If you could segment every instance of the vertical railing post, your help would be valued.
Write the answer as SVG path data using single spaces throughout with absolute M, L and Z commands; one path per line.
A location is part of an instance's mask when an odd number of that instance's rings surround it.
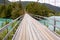
M 39 1 L 40 0 L 37 0 L 37 4 Z
M 54 33 L 56 29 L 56 21 L 54 16 Z

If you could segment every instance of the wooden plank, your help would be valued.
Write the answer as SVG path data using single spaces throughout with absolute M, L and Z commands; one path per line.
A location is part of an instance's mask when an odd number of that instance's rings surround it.
M 60 38 L 50 31 L 47 27 L 43 25 L 33 18 L 27 14 L 26 13 L 20 25 L 17 30 L 18 31 L 20 31 L 16 33 L 18 34 L 15 33 L 16 36 L 13 36 L 12 40 L 60 40 Z

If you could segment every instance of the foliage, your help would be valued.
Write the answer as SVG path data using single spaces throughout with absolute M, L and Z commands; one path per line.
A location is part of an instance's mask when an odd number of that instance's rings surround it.
M 36 2 L 32 2 L 26 5 L 26 11 L 29 13 L 35 14 L 43 16 L 49 16 L 50 13 L 54 14 L 54 11 L 49 9 L 49 8 L 42 4 Z
M 19 3 L 13 2 L 15 3 L 11 3 L 4 6 L 5 5 L 0 5 L 0 18 L 10 18 L 14 19 L 18 17 L 24 13 L 23 10 L 21 3 Z
M 60 16 L 60 12 L 58 12 L 54 14 L 56 15 L 54 16 Z
M 0 7 L 0 18 L 10 18 L 15 19 L 24 13 L 21 3 L 15 3 L 17 2 L 13 3 L 10 3 L 6 5 L 2 5 L 1 3 Z M 0 33 L 0 40 L 1 40 L 6 36 L 7 32 L 9 32 L 9 30 L 8 30 L 9 28 Z M 17 25 L 15 29 L 14 27 L 14 29 L 9 36 L 9 38 L 7 39 L 11 40 L 12 37 L 15 32 L 17 27 L 19 26 Z M 14 23 L 14 25 L 12 23 L 13 27 L 16 23 Z M 8 22 L 5 23 L 8 24 Z

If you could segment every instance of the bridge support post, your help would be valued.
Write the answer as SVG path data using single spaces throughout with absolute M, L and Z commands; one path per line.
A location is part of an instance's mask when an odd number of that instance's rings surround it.
M 54 33 L 56 29 L 56 21 L 54 17 Z

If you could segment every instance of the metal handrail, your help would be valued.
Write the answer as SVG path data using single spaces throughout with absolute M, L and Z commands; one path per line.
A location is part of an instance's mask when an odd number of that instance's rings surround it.
M 59 28 L 59 26 L 53 24 L 49 22 L 47 23 L 52 25 L 53 26 L 57 26 L 55 27 Z M 44 20 L 42 19 L 40 18 L 40 20 Z
M 3 39 L 3 40 L 7 40 L 7 39 L 9 35 L 17 25 L 20 25 L 18 24 L 22 21 L 23 17 L 22 19 L 23 15 L 21 15 L 21 16 L 11 22 L 3 27 L 3 28 L 0 29 L 0 32 L 4 31 L 5 29 L 9 27 L 10 24 L 12 24 L 17 21 L 17 22 L 13 27 L 6 35 Z
M 7 40 L 7 39 L 9 35 L 13 30 L 21 21 L 23 18 L 20 18 L 20 19 L 14 26 L 6 35 L 3 39 L 3 40 Z
M 56 18 L 52 19 L 53 18 L 48 19 L 48 17 L 44 17 L 44 18 L 49 20 L 53 20 L 55 22 L 53 24 L 48 22 L 50 24 L 53 26 L 54 26 L 54 30 L 55 32 L 55 27 L 60 29 L 59 26 L 56 25 L 56 22 L 60 22 L 60 21 L 55 19 Z M 44 20 L 43 19 L 39 18 L 40 20 Z M 37 18 L 39 17 L 33 16 L 36 18 Z
M 7 40 L 7 38 L 11 32 L 17 25 L 19 22 L 15 24 L 15 25 L 7 34 L 3 39 L 3 40 Z
M 21 15 L 21 16 L 11 22 L 0 29 L 0 32 L 3 32 L 7 27 L 8 29 L 9 25 L 20 19 L 23 15 Z
M 3 39 L 3 40 L 7 40 L 7 39 L 9 35 L 17 25 L 18 24 L 21 22 L 19 20 L 15 25 L 7 34 Z M 21 19 L 20 18 L 20 20 L 21 20 Z
M 34 17 L 41 17 L 47 19 L 49 18 L 48 17 L 38 15 L 30 14 L 31 16 L 34 15 Z M 55 20 L 51 18 L 50 18 L 48 19 L 50 20 Z M 60 22 L 60 20 L 57 20 L 55 19 L 57 22 Z
M 48 22 L 50 25 L 55 26 L 60 29 L 60 27 L 58 26 Z

